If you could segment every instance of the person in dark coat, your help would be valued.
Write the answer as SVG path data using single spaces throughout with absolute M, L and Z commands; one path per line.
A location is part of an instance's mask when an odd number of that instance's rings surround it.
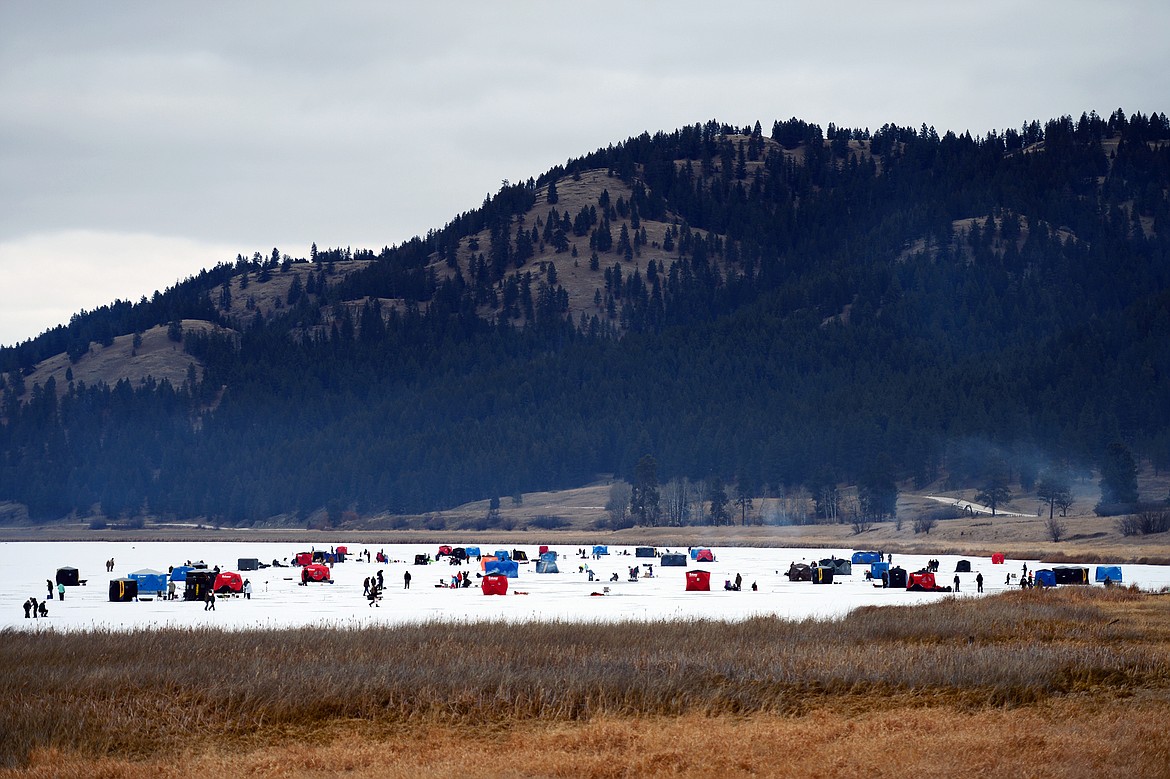
M 977 592 L 979 593 L 983 593 L 983 577 L 980 571 L 976 576 Z
M 48 615 L 47 606 L 45 601 L 42 601 L 39 605 L 39 617 L 47 617 Z
M 384 590 L 384 581 L 383 570 L 378 570 L 376 575 L 377 587 L 378 590 Z
M 734 584 L 734 588 L 737 592 L 741 590 L 742 581 L 742 577 L 738 572 L 735 577 Z
M 406 571 L 404 575 L 404 589 L 410 589 L 411 575 L 409 571 Z
M 38 609 L 38 602 L 35 598 L 30 598 L 31 609 L 33 618 L 37 618 L 39 616 Z
M 215 610 L 215 606 L 216 596 L 213 590 L 209 588 L 206 593 L 205 600 L 205 611 L 210 610 Z
M 47 579 L 47 600 L 51 600 L 54 598 L 55 588 L 53 583 L 51 579 Z
M 24 615 L 26 619 L 30 618 L 31 614 L 32 603 L 31 598 L 27 600 L 23 603 L 24 611 Z
M 954 591 L 959 593 L 960 589 L 960 577 L 956 574 L 954 578 Z

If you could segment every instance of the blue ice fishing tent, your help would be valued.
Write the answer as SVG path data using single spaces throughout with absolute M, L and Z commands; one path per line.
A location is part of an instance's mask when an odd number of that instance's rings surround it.
M 871 565 L 882 561 L 882 553 L 873 551 L 859 551 L 853 553 L 851 560 L 852 564 L 856 565 L 867 564 Z
M 537 562 L 535 570 L 539 574 L 552 574 L 559 573 L 559 569 L 555 560 L 547 560 L 543 559 L 544 555 L 542 555 L 542 559 Z
M 541 562 L 551 562 L 555 563 L 557 558 L 557 552 L 548 551 L 540 554 L 539 558 Z
M 168 574 L 151 569 L 143 569 L 129 574 L 128 578 L 135 580 L 137 583 L 137 593 L 163 593 L 167 590 L 168 582 Z
M 187 573 L 193 569 L 193 566 L 183 566 L 176 566 L 172 568 L 170 576 L 170 581 L 181 582 L 186 582 Z
M 482 556 L 481 549 L 477 546 L 469 546 L 464 548 L 468 558 L 473 557 L 478 558 Z
M 1099 583 L 1104 582 L 1107 577 L 1111 584 L 1122 583 L 1122 570 L 1120 566 L 1097 566 L 1095 572 L 1095 581 Z
M 519 566 L 515 561 L 508 559 L 497 559 L 486 563 L 484 572 L 485 576 L 493 574 L 501 574 L 508 578 L 514 578 L 518 577 Z
M 1046 569 L 1034 571 L 1034 579 L 1037 584 L 1044 587 L 1056 587 L 1057 581 L 1054 571 Z
M 502 550 L 497 550 L 493 553 L 496 558 L 502 561 L 511 559 L 511 553 L 507 550 L 500 549 Z
M 602 555 L 609 555 L 608 546 L 602 545 L 595 545 L 593 548 L 593 555 L 601 556 Z
M 697 548 L 691 548 L 689 551 L 689 555 L 691 560 L 696 560 L 699 549 Z
M 870 569 L 871 575 L 874 580 L 881 580 L 884 574 L 890 570 L 890 563 L 886 562 L 875 562 L 870 564 Z

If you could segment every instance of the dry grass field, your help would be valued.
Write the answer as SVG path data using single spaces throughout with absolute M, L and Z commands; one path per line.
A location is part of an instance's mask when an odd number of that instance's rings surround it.
M 1167 776 L 1170 748 L 1163 726 L 1170 709 L 1170 599 L 1125 589 L 1069 588 L 1053 591 L 1021 591 L 975 600 L 948 599 L 923 607 L 864 608 L 833 622 L 757 619 L 739 623 L 531 624 L 503 630 L 474 630 L 446 623 L 322 632 L 192 630 L 75 634 L 6 632 L 0 644 L 0 776 L 124 777 L 211 771 L 275 777 L 320 775 L 403 776 L 772 776 L 852 771 L 878 776 L 949 772 L 1082 776 L 1121 772 L 1134 776 Z

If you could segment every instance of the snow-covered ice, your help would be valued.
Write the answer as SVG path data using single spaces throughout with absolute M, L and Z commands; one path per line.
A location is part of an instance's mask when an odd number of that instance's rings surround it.
M 610 546 L 608 557 L 580 559 L 577 546 L 554 545 L 561 574 L 536 574 L 535 563 L 521 564 L 506 596 L 483 596 L 475 575 L 481 569 L 475 558 L 457 567 L 444 559 L 426 566 L 412 564 L 416 554 L 437 554 L 438 545 L 348 545 L 350 557 L 332 568 L 334 583 L 300 586 L 300 568 L 268 568 L 243 573 L 254 588 L 251 601 L 238 597 L 220 598 L 214 611 L 205 611 L 203 603 L 161 600 L 109 601 L 109 581 L 147 567 L 159 570 L 197 560 L 235 572 L 240 558 L 287 562 L 295 553 L 312 550 L 312 544 L 220 542 L 9 542 L 0 544 L 7 565 L 0 568 L 0 627 L 20 629 L 136 629 L 170 626 L 195 626 L 280 628 L 306 626 L 358 626 L 429 621 L 487 622 L 541 619 L 562 621 L 663 620 L 706 618 L 740 620 L 763 614 L 792 619 L 839 617 L 860 606 L 927 603 L 946 597 L 976 597 L 976 573 L 983 572 L 985 595 L 1005 590 L 1007 574 L 1047 567 L 1038 560 L 1010 559 L 996 566 L 987 558 L 951 555 L 894 555 L 894 564 L 915 572 L 931 558 L 940 560 L 938 583 L 952 585 L 958 559 L 970 560 L 971 573 L 961 573 L 958 595 L 875 588 L 864 576 L 867 565 L 853 565 L 854 573 L 826 586 L 786 580 L 789 563 L 836 557 L 850 559 L 854 549 L 715 547 L 715 563 L 697 563 L 688 557 L 687 568 L 662 567 L 657 559 L 635 558 L 634 547 Z M 65 601 L 49 601 L 47 619 L 25 619 L 22 605 L 30 596 L 43 601 L 59 566 L 74 566 L 88 585 L 67 587 Z M 1155 591 L 1170 586 L 1170 566 L 1123 565 L 1124 583 Z M 363 596 L 363 579 L 383 571 L 386 592 L 375 609 Z M 711 592 L 685 592 L 685 572 L 696 569 L 711 571 Z M 470 572 L 474 586 L 457 590 L 434 585 L 445 583 L 459 570 Z M 653 562 L 653 577 L 628 582 L 628 568 Z M 743 578 L 742 591 L 724 591 L 723 584 L 738 574 Z M 372 557 L 384 549 L 391 563 L 364 562 L 366 548 Z M 536 545 L 517 546 L 536 561 Z M 579 569 L 584 564 L 594 569 L 595 582 Z M 411 589 L 404 589 L 404 572 L 412 573 Z M 114 572 L 107 573 L 105 562 L 115 560 Z M 481 547 L 485 555 L 504 547 Z M 1090 581 L 1097 566 L 1088 564 Z

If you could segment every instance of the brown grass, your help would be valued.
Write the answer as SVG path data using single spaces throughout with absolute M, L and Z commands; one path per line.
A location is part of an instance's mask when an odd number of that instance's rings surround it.
M 204 629 L 66 634 L 6 631 L 0 644 L 0 754 L 12 775 L 144 775 L 181 759 L 184 766 L 282 777 L 345 769 L 356 775 L 446 775 L 488 765 L 488 775 L 591 775 L 700 773 L 716 759 L 726 773 L 787 775 L 795 767 L 866 764 L 881 775 L 881 756 L 894 765 L 952 765 L 960 752 L 974 769 L 1020 764 L 1022 750 L 1058 759 L 1075 742 L 1101 766 L 1130 766 L 1141 776 L 1166 763 L 1167 747 L 1150 730 L 1170 704 L 1170 621 L 1165 598 L 1123 589 L 1014 592 L 979 600 L 948 600 L 922 607 L 866 608 L 834 622 L 757 619 L 739 623 L 530 624 L 501 630 L 439 623 L 397 628 L 224 632 Z M 1073 772 L 1089 762 L 1065 760 Z

